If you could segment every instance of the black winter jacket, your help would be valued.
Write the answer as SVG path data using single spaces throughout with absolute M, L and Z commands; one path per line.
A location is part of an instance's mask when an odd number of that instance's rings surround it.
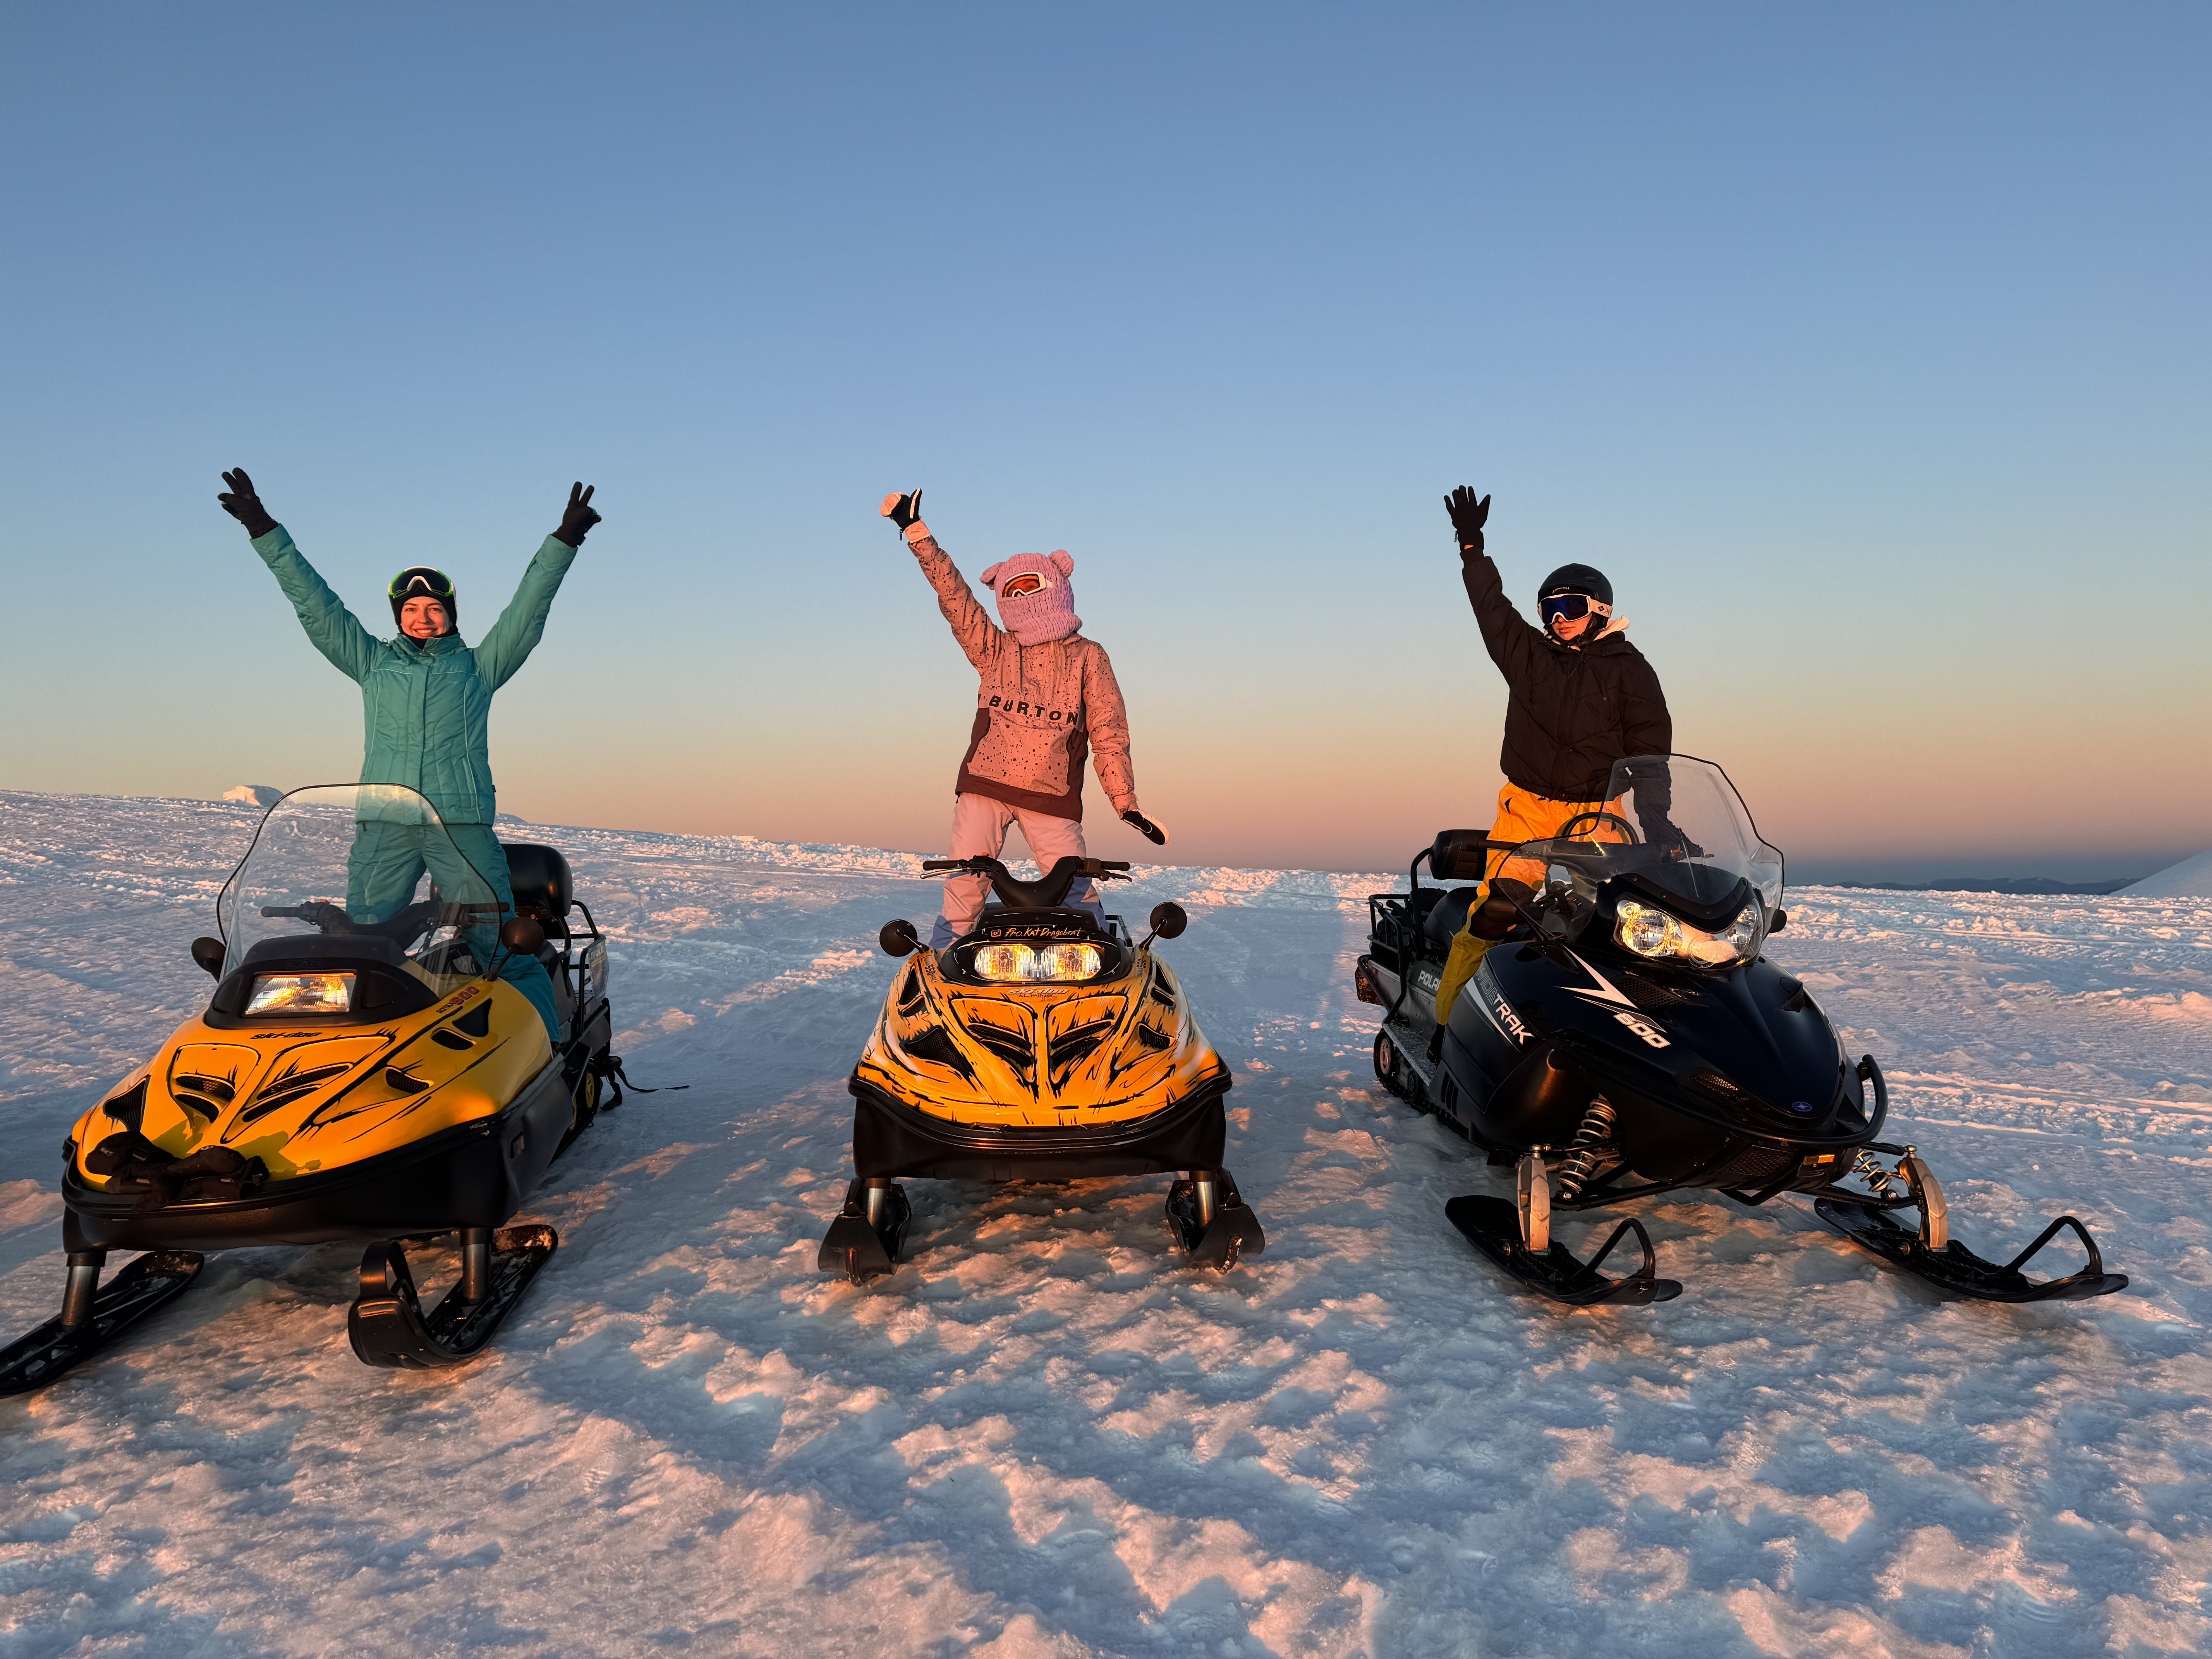
M 1672 752 L 1671 718 L 1656 672 L 1624 634 L 1613 634 L 1579 647 L 1564 644 L 1523 618 L 1505 595 L 1497 567 L 1483 551 L 1462 548 L 1463 580 L 1486 647 L 1510 688 L 1500 766 L 1509 782 L 1552 799 L 1582 802 L 1601 799 L 1614 762 L 1628 757 Z

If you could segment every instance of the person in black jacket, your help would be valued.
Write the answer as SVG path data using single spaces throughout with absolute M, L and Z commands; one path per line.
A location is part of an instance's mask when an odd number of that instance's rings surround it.
M 1461 549 L 1464 583 L 1488 653 L 1507 682 L 1509 696 L 1500 763 L 1505 779 L 1490 839 L 1519 842 L 1555 836 L 1577 815 L 1606 810 L 1605 791 L 1615 763 L 1633 756 L 1668 754 L 1672 746 L 1672 722 L 1656 673 L 1626 635 L 1627 621 L 1614 615 L 1612 586 L 1601 573 L 1583 563 L 1561 566 L 1537 590 L 1540 627 L 1528 623 L 1508 599 L 1498 568 L 1485 551 L 1484 532 L 1491 501 L 1462 485 L 1444 499 Z M 1487 884 L 1454 940 L 1437 994 L 1437 1014 L 1440 1026 L 1490 946 L 1476 932 Z M 1672 832 L 1662 816 L 1645 826 L 1647 839 Z M 1509 855 L 1492 852 L 1486 874 L 1495 879 Z M 1639 805 L 1650 791 L 1638 789 Z

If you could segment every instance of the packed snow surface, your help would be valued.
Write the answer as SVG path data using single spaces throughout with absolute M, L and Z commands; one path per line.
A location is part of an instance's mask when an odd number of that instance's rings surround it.
M 2144 878 L 2123 890 L 2127 896 L 2147 897 L 2212 897 L 2212 848 Z
M 1369 1069 L 1375 1018 L 1349 982 L 1375 877 L 1159 867 L 1117 893 L 1130 914 L 1172 896 L 1194 919 L 1168 951 L 1236 1073 L 1231 1164 L 1269 1231 L 1267 1253 L 1222 1277 L 1187 1271 L 1168 1250 L 1158 1177 L 1006 1188 L 914 1182 L 913 1259 L 865 1289 L 817 1274 L 813 1253 L 848 1177 L 847 1073 L 892 971 L 872 942 L 884 920 L 933 914 L 933 889 L 908 854 L 529 826 L 564 848 L 615 946 L 617 1048 L 649 1086 L 577 1144 L 526 1214 L 557 1226 L 563 1244 L 485 1359 L 455 1372 L 369 1370 L 343 1336 L 357 1255 L 349 1248 L 223 1254 L 183 1299 L 45 1393 L 0 1403 L 0 1655 L 2154 1655 L 2212 1650 L 2212 902 L 1802 890 L 1771 948 L 1895 1080 L 1899 1132 L 1935 1161 L 1960 1237 L 2002 1258 L 2058 1210 L 2079 1212 L 2133 1285 L 2099 1302 L 2011 1309 L 1942 1300 L 1845 1245 L 1793 1199 L 1753 1211 L 1692 1195 L 1644 1210 L 1681 1299 L 1650 1308 L 1572 1312 L 1514 1296 L 1443 1221 L 1448 1196 L 1504 1188 L 1462 1142 L 1381 1094 Z M 0 794 L 0 1091 L 18 1151 L 0 1180 L 0 1318 L 21 1330 L 52 1312 L 59 1292 L 58 1150 L 64 1131 L 205 995 L 186 949 L 258 816 L 246 805 Z

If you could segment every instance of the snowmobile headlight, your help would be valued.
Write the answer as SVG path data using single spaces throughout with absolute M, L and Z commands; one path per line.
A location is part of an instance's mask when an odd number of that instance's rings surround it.
M 994 981 L 1023 981 L 1036 977 L 1036 953 L 1030 945 L 1020 944 L 996 944 L 982 946 L 975 951 L 969 966 L 979 978 Z
M 1698 960 L 1715 963 L 1747 960 L 1755 956 L 1763 935 L 1763 913 L 1756 899 L 1747 901 L 1737 916 L 1725 927 L 1711 933 L 1694 935 L 1692 955 Z
M 1049 945 L 1038 953 L 1038 977 L 1051 980 L 1087 980 L 1098 975 L 1103 964 L 1103 952 L 1095 945 L 1078 943 Z
M 1630 900 L 1621 900 L 1617 906 L 1616 939 L 1623 946 L 1639 956 L 1656 957 L 1677 954 L 1682 944 L 1683 927 L 1675 918 L 1665 911 Z
M 1631 951 L 1650 958 L 1673 957 L 1707 965 L 1717 966 L 1747 960 L 1755 955 L 1763 935 L 1763 914 L 1756 900 L 1747 902 L 1737 916 L 1722 928 L 1710 932 L 1689 926 L 1662 909 L 1624 899 L 1617 904 L 1616 940 Z
M 311 1014 L 349 1012 L 356 979 L 354 973 L 310 973 L 262 975 L 257 979 L 244 1013 L 250 1015 L 267 1013 Z

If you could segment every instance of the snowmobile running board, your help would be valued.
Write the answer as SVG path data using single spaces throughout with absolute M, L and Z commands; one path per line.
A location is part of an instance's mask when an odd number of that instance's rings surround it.
M 71 1258 L 63 1311 L 0 1351 L 0 1395 L 17 1394 L 43 1387 L 159 1309 L 190 1286 L 202 1269 L 204 1256 L 192 1251 L 150 1251 L 130 1261 L 103 1285 L 96 1281 L 106 1252 L 94 1249 Z
M 1928 1248 L 1918 1233 L 1901 1226 L 1877 1210 L 1825 1198 L 1815 1200 L 1814 1211 L 1825 1223 L 1881 1260 L 1954 1295 L 2002 1304 L 2078 1299 L 2115 1292 L 2129 1285 L 2127 1275 L 2104 1272 L 2100 1249 L 2086 1227 L 2071 1213 L 2058 1217 L 2009 1263 L 2000 1265 L 1987 1261 L 1948 1238 L 1940 1250 Z M 2087 1261 L 2081 1270 L 2063 1279 L 2031 1281 L 2021 1269 L 2064 1228 L 2070 1228 L 2087 1251 Z
M 1656 1259 L 1650 1237 L 1639 1220 L 1624 1218 L 1588 1262 L 1581 1261 L 1554 1240 L 1540 1255 L 1523 1243 L 1517 1205 L 1491 1196 L 1474 1194 L 1453 1198 L 1445 1206 L 1446 1217 L 1487 1258 L 1524 1286 L 1553 1300 L 1581 1307 L 1613 1303 L 1637 1305 L 1674 1299 L 1682 1292 L 1680 1282 L 1656 1276 Z M 1634 1271 L 1617 1279 L 1603 1276 L 1601 1267 L 1624 1237 L 1632 1231 L 1642 1251 L 1642 1262 Z
M 426 1317 L 400 1242 L 369 1245 L 362 1262 L 359 1295 L 349 1311 L 349 1336 L 356 1356 L 367 1364 L 395 1368 L 434 1369 L 464 1364 L 481 1352 L 558 1246 L 555 1230 L 539 1224 L 502 1228 L 462 1230 L 463 1276 Z

